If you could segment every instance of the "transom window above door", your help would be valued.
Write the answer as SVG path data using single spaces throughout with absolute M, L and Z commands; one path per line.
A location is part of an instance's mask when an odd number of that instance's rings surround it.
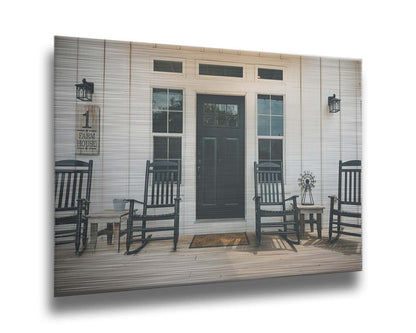
M 183 122 L 183 90 L 169 89 L 153 88 L 152 106 L 153 118 L 153 132 L 158 133 L 182 133 L 183 129 L 182 120 Z

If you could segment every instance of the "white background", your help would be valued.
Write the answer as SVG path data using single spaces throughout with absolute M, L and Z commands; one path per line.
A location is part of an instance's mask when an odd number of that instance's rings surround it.
M 408 332 L 413 330 L 415 287 L 415 249 L 413 233 L 416 220 L 410 209 L 416 201 L 414 157 L 416 52 L 415 43 L 416 25 L 411 1 L 288 1 L 208 1 L 204 2 L 175 0 L 167 1 L 10 1 L 2 3 L 0 24 L 1 42 L 0 63 L 2 175 L 1 208 L 2 212 L 1 273 L 2 331 L 78 332 L 82 331 L 179 332 L 240 332 L 245 331 L 346 332 L 370 330 L 376 332 Z M 119 293 L 52 299 L 52 224 L 51 198 L 53 155 L 53 35 L 137 41 L 308 55 L 363 58 L 363 84 L 365 200 L 364 272 L 287 278 Z

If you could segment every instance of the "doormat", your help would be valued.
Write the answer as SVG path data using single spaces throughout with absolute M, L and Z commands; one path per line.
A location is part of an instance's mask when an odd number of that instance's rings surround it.
M 234 233 L 214 234 L 196 235 L 194 236 L 189 248 L 217 247 L 228 246 L 248 245 L 249 241 L 246 232 L 242 233 Z

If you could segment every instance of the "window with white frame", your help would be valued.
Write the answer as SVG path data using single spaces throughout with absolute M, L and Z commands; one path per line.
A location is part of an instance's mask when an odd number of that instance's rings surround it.
M 257 97 L 257 124 L 258 146 L 258 158 L 259 162 L 274 162 L 283 160 L 284 115 L 283 117 L 284 103 L 283 96 L 277 95 L 267 95 L 259 94 Z
M 182 144 L 183 122 L 183 90 L 177 89 L 157 88 L 153 88 L 152 95 L 152 109 L 153 121 L 152 125 L 153 133 L 153 160 L 167 160 L 180 161 L 182 158 L 182 152 L 181 148 Z

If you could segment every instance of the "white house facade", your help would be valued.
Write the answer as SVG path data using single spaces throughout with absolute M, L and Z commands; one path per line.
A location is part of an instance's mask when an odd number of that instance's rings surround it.
M 112 210 L 114 198 L 133 198 L 142 200 L 146 160 L 166 159 L 181 160 L 182 170 L 180 218 L 180 233 L 184 235 L 208 233 L 254 231 L 255 222 L 253 165 L 255 161 L 283 160 L 286 196 L 300 195 L 299 178 L 303 171 L 310 171 L 315 176 L 316 182 L 312 192 L 315 203 L 324 206 L 323 225 L 328 226 L 329 196 L 337 193 L 339 160 L 362 160 L 361 60 L 316 57 L 218 49 L 61 37 L 55 37 L 55 160 L 71 159 L 90 160 L 94 162 L 91 198 L 91 213 Z M 95 83 L 92 101 L 82 101 L 75 98 L 75 85 L 84 80 Z M 334 95 L 341 100 L 341 111 L 334 113 L 328 112 L 328 97 Z M 78 129 L 87 120 L 89 129 L 95 127 L 92 136 L 80 136 Z M 96 117 L 86 119 L 94 113 Z

